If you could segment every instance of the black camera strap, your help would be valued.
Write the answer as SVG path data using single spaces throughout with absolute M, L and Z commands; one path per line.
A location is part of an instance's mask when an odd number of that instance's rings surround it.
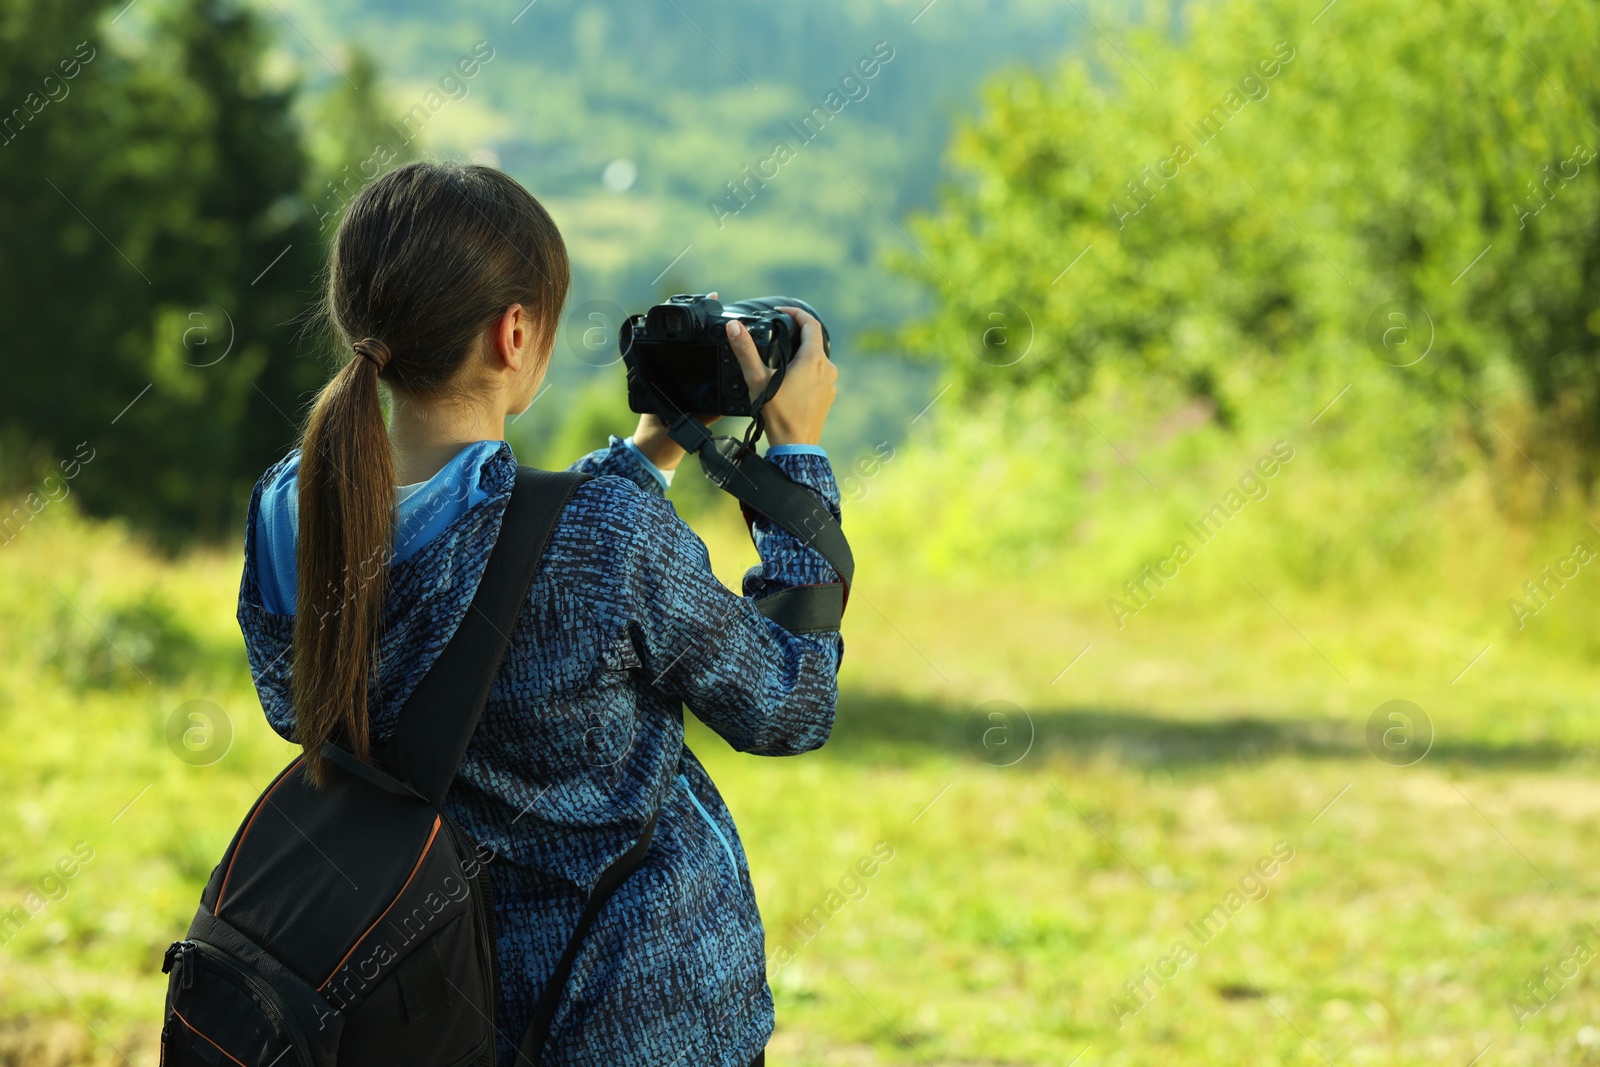
M 739 500 L 748 524 L 758 513 L 820 552 L 839 575 L 840 583 L 792 587 L 756 600 L 758 611 L 793 633 L 838 630 L 854 573 L 853 554 L 838 522 L 816 496 L 755 451 L 751 441 L 711 433 L 691 415 L 681 413 L 668 424 L 668 435 L 687 451 L 697 456 L 708 479 Z
M 777 392 L 787 372 L 789 363 L 785 360 L 777 366 L 760 395 L 754 398 L 751 403 L 750 423 L 747 428 L 743 443 L 746 449 L 753 449 L 756 443 L 764 433 L 766 426 L 763 407 Z

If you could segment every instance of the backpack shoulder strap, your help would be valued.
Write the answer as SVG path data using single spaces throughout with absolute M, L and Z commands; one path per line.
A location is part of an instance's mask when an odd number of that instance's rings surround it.
M 441 804 L 478 723 L 510 639 L 510 635 L 552 531 L 575 487 L 589 476 L 573 472 L 551 472 L 519 466 L 496 542 L 468 611 L 437 660 L 420 681 L 402 709 L 394 736 L 379 750 L 380 762 L 436 806 Z

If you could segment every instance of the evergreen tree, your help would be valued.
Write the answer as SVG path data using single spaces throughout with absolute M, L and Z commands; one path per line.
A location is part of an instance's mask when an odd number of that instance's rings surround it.
M 73 495 L 90 513 L 123 515 L 168 544 L 231 532 L 254 479 L 293 441 L 302 405 L 323 377 L 302 330 L 325 248 L 311 200 L 319 183 L 294 111 L 299 86 L 270 84 L 264 67 L 269 38 L 257 15 L 228 0 L 179 0 L 141 12 L 149 24 L 111 36 L 82 28 L 107 25 L 114 9 L 99 1 L 30 2 L 14 6 L 0 49 L 0 85 L 16 100 L 66 58 L 83 53 L 68 95 L 45 108 L 0 149 L 0 189 L 13 211 L 0 257 L 0 314 L 13 330 L 0 359 L 0 420 L 10 441 L 28 441 L 33 457 L 70 458 L 84 441 L 93 456 L 70 483 Z

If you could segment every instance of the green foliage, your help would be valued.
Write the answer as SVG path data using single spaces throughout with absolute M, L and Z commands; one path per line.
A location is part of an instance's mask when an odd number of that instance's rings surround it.
M 349 200 L 365 182 L 380 172 L 418 157 L 413 144 L 403 141 L 394 131 L 383 94 L 377 89 L 381 72 L 371 54 L 359 48 L 352 50 L 343 77 L 332 79 L 320 94 L 300 97 L 306 113 L 304 126 L 306 144 L 318 174 L 329 176 L 315 192 L 320 228 L 330 236 L 339 213 L 336 208 Z
M 0 193 L 11 207 L 0 263 L 0 311 L 11 330 L 1 362 L 0 421 L 27 443 L 7 450 L 49 467 L 87 441 L 96 458 L 72 484 L 81 505 L 94 513 L 124 515 L 168 544 L 232 530 L 254 480 L 293 440 L 303 398 L 323 379 L 320 361 L 298 355 L 294 331 L 307 306 L 323 252 L 307 196 L 315 175 L 295 116 L 296 87 L 273 78 L 265 61 L 269 37 L 256 14 L 227 0 L 182 0 L 146 5 L 114 25 L 105 1 L 10 4 L 0 47 L 0 99 L 21 102 L 49 73 L 60 79 L 75 56 L 79 68 L 61 99 L 43 108 L 0 149 Z M 359 92 L 342 102 L 347 115 L 362 114 Z
M 1188 8 L 1131 34 L 1091 11 L 1117 45 L 1049 77 L 1006 77 L 956 158 L 969 178 L 915 235 L 942 310 L 907 333 L 956 385 L 888 452 L 834 448 L 859 575 L 845 633 L 837 729 L 823 751 L 790 761 L 736 755 L 692 724 L 690 741 L 739 821 L 770 942 L 796 957 L 769 969 L 779 1016 L 773 1061 L 799 1063 L 1593 1062 L 1600 1006 L 1589 972 L 1542 995 L 1529 1018 L 1506 1009 L 1570 957 L 1579 938 L 1591 945 L 1600 731 L 1586 699 L 1600 654 L 1588 588 L 1595 563 L 1561 585 L 1544 577 L 1578 542 L 1600 543 L 1578 492 L 1593 453 L 1595 173 L 1551 182 L 1535 217 L 1524 188 L 1593 142 L 1595 8 L 1440 0 Z M 0 450 L 38 500 L 0 537 L 0 909 L 28 908 L 0 949 L 0 1061 L 45 1062 L 32 1035 L 66 1033 L 50 1062 L 154 1061 L 161 950 L 190 917 L 212 862 L 267 779 L 293 752 L 267 729 L 242 665 L 234 616 L 240 548 L 156 559 L 117 523 L 83 522 L 79 504 L 173 531 L 206 522 L 207 491 L 238 500 L 283 444 L 314 365 L 273 332 L 310 298 L 316 208 L 252 211 L 257 198 L 328 181 L 365 156 L 390 99 L 329 78 L 331 92 L 309 101 L 269 75 L 247 18 L 199 0 L 142 0 L 69 98 L 0 147 L 0 186 L 18 221 L 0 252 L 15 324 L 0 391 Z M 987 17 L 976 1 L 799 8 L 680 2 L 762 88 L 751 91 L 711 53 L 665 48 L 681 5 L 540 2 L 506 40 L 502 5 L 284 4 L 318 41 L 334 39 L 322 17 L 406 59 L 408 76 L 438 70 L 490 27 L 506 58 L 459 104 L 461 147 L 491 146 L 542 195 L 548 191 L 580 261 L 578 298 L 639 302 L 663 290 L 725 284 L 836 296 L 842 323 L 893 325 L 922 299 L 907 283 L 885 297 L 858 265 L 899 240 L 835 177 L 850 178 L 893 219 L 928 172 L 940 122 L 885 79 L 862 110 L 728 226 L 720 243 L 678 227 L 701 210 L 707 176 L 732 175 L 882 17 L 908 36 L 902 67 L 950 65 L 951 94 L 987 60 L 961 56 L 1043 22 Z M 555 377 L 550 391 L 509 431 L 524 460 L 552 466 L 626 433 L 634 420 L 616 367 Z M 71 46 L 102 4 L 10 4 L 0 13 L 0 86 L 20 101 L 34 60 Z M 1127 996 L 1281 840 L 1296 856 L 1130 1018 Z M 727 495 L 682 468 L 671 497 L 691 513 L 731 585 L 754 555 Z M 1381 702 L 1408 697 L 1432 713 L 1438 734 L 1422 764 L 1400 769 L 1372 758 L 1364 727 Z M 259 310 L 243 346 L 213 367 L 183 344 L 198 299 Z M 1388 300 L 1412 300 L 1433 318 L 1428 357 L 1399 368 L 1404 348 L 1368 345 L 1368 321 Z M 234 744 L 215 764 L 199 766 L 169 746 L 198 700 L 221 708 Z M 1018 363 L 979 342 L 993 323 L 975 304 L 1006 298 L 1031 315 L 1037 337 Z M 867 443 L 908 397 L 906 381 L 846 362 L 842 388 L 874 403 Z M 1212 539 L 1188 530 L 1281 442 L 1293 450 Z M 1025 711 L 1030 748 L 1012 766 L 986 760 L 989 701 Z M 1123 587 L 1188 539 L 1196 552 L 1175 576 L 1132 598 Z M 643 164 L 627 195 L 591 191 L 598 168 L 625 151 Z M 149 277 L 148 285 L 38 177 L 48 174 Z M 58 893 L 37 891 L 79 841 L 94 858 Z M 892 858 L 848 902 L 832 903 L 864 855 Z M 292 251 L 258 283 L 235 249 Z M 1185 142 L 1194 158 L 1155 182 L 1144 173 Z M 1221 104 L 1222 127 L 1204 142 L 1187 130 Z M 71 475 L 61 463 L 89 435 L 97 451 Z M 1296 50 L 1268 79 L 1257 65 L 1287 41 Z M 238 143 L 218 123 L 241 122 L 265 148 Z M 284 114 L 311 114 L 318 130 L 301 140 Z M 340 58 L 356 87 L 372 84 L 361 59 Z M 695 248 L 659 282 L 644 284 L 692 239 Z M 770 46 L 821 24 L 808 49 Z M 194 42 L 216 40 L 232 80 Z
M 768 967 L 779 1017 L 771 1055 L 791 1064 L 1068 1063 L 1088 1045 L 1101 1063 L 1318 1064 L 1308 1040 L 1336 1063 L 1465 1064 L 1489 1041 L 1507 1062 L 1585 1062 L 1574 1037 L 1600 1008 L 1588 969 L 1519 1028 L 1506 1002 L 1565 958 L 1593 916 L 1599 729 L 1584 695 L 1600 680 L 1594 657 L 1553 642 L 1501 641 L 1455 686 L 1449 682 L 1483 645 L 1446 610 L 1404 612 L 1380 594 L 1340 610 L 1283 597 L 1278 603 L 1352 679 L 1347 688 L 1276 614 L 1223 603 L 1204 615 L 1142 614 L 1119 640 L 1102 640 L 1091 613 L 1063 605 L 1060 587 L 1086 578 L 1054 571 L 1022 581 L 955 582 L 860 528 L 882 485 L 923 461 L 898 455 L 850 513 L 862 579 L 845 620 L 847 646 L 835 735 L 820 752 L 789 760 L 740 755 L 693 723 L 688 743 L 718 783 L 739 824 L 769 942 L 791 956 Z M 159 559 L 114 524 L 83 521 L 66 501 L 0 552 L 0 805 L 0 914 L 22 909 L 0 936 L 0 1054 L 20 1063 L 92 1064 L 157 1062 L 162 949 L 186 928 L 205 880 L 256 795 L 295 752 L 267 728 L 241 657 L 234 613 L 240 546 Z M 1434 713 L 1439 739 L 1422 764 L 1399 769 L 1371 758 L 1363 730 L 1370 708 L 1400 692 Z M 181 655 L 145 679 L 125 666 L 102 677 L 63 664 L 113 640 L 124 653 L 154 632 L 237 657 L 226 672 Z M 205 766 L 178 755 L 170 733 L 196 699 L 216 705 L 231 726 L 232 744 Z M 974 709 L 999 697 L 1026 711 L 1032 746 L 1008 767 L 986 758 L 974 728 L 994 725 Z M 1281 840 L 1295 853 L 1206 945 L 1188 933 Z M 1119 1027 L 1111 1004 L 1185 937 L 1198 954 Z M 754 555 L 740 530 L 708 534 L 718 574 L 731 581 Z M 1576 588 L 1536 620 L 1582 629 L 1592 613 Z M 866 856 L 874 874 L 848 882 Z
M 719 289 L 728 298 L 786 292 L 807 299 L 825 314 L 847 379 L 825 442 L 831 451 L 853 457 L 900 433 L 932 395 L 926 370 L 883 352 L 857 377 L 871 336 L 927 311 L 926 293 L 883 265 L 886 251 L 904 244 L 896 227 L 908 208 L 930 202 L 952 111 L 963 106 L 980 80 L 1007 63 L 1043 61 L 1091 30 L 1071 7 L 1052 0 L 1009 0 L 999 8 L 982 0 L 815 1 L 803 9 L 735 0 L 622 0 L 604 5 L 558 0 L 510 7 L 497 0 L 465 0 L 442 10 L 437 4 L 280 0 L 279 5 L 313 41 L 382 42 L 387 118 L 394 122 L 436 85 L 441 73 L 482 39 L 496 52 L 462 98 L 446 104 L 418 141 L 426 153 L 495 160 L 547 203 L 566 237 L 575 270 L 567 328 L 557 349 L 552 381 L 565 390 L 594 377 L 588 359 L 574 357 L 574 312 L 597 299 L 633 312 L 672 292 Z M 895 52 L 810 142 L 788 126 L 821 105 L 880 40 Z M 297 35 L 282 35 L 310 74 L 337 91 L 342 80 Z M 782 141 L 795 153 L 768 181 L 747 179 Z M 606 168 L 621 159 L 636 167 L 636 179 L 625 190 L 601 185 Z M 726 183 L 747 181 L 741 208 Z M 713 202 L 738 211 L 719 220 Z M 361 81 L 335 52 L 334 61 Z
M 104 689 L 162 681 L 170 683 L 182 679 L 244 669 L 246 665 L 231 644 L 219 648 L 197 637 L 181 610 L 156 588 L 145 588 L 129 603 L 110 605 L 96 618 L 85 619 L 71 604 L 60 603 L 48 641 L 50 652 L 45 661 L 59 673 L 66 684 L 83 688 Z
M 1331 396 L 1346 383 L 1404 393 L 1390 437 L 1419 429 L 1434 448 L 1476 401 L 1483 408 L 1532 408 L 1524 444 L 1537 456 L 1569 443 L 1584 457 L 1573 472 L 1587 485 L 1600 449 L 1600 320 L 1592 312 L 1600 273 L 1600 128 L 1593 48 L 1600 16 L 1593 4 L 1564 0 L 1518 5 L 1435 0 L 1399 8 L 1369 0 L 1342 0 L 1319 15 L 1289 1 L 1229 2 L 1185 8 L 1186 26 L 1173 33 L 1160 9 L 1120 47 L 1066 60 L 1053 74 L 1018 73 L 988 86 L 981 115 L 962 130 L 952 156 L 964 179 L 916 230 L 928 262 L 907 254 L 903 266 L 938 293 L 938 314 L 904 332 L 907 343 L 940 360 L 967 390 L 1080 397 L 1109 382 L 1160 402 L 1167 387 L 1206 401 L 1223 427 L 1260 426 L 1295 406 Z M 997 367 L 1015 354 L 981 351 L 990 300 L 1012 301 L 1009 326 L 1020 341 L 1031 319 L 1032 349 L 1020 363 Z M 1396 320 L 1389 301 L 1409 301 Z
M 923 313 L 924 295 L 878 262 L 902 237 L 888 221 L 931 195 L 949 110 L 1000 61 L 1048 56 L 1083 28 L 1078 16 L 1044 0 L 1015 0 L 999 18 L 977 0 L 861 6 L 834 0 L 805 14 L 720 0 L 594 5 L 545 0 L 512 21 L 501 5 L 283 4 L 257 9 L 229 0 L 143 0 L 133 7 L 97 0 L 46 3 L 7 4 L 0 36 L 0 107 L 17 104 L 86 37 L 96 57 L 0 154 L 0 186 L 13 210 L 0 260 L 0 303 L 14 329 L 0 364 L 0 435 L 6 492 L 25 492 L 83 441 L 98 450 L 96 463 L 73 487 L 91 512 L 124 515 L 166 543 L 219 535 L 235 525 L 254 477 L 292 443 L 305 406 L 324 376 L 319 343 L 297 331 L 316 295 L 326 240 L 343 204 L 375 173 L 422 152 L 496 160 L 551 204 L 575 258 L 574 308 L 596 298 L 634 310 L 673 290 L 719 287 L 737 296 L 785 290 L 812 299 L 833 325 L 841 364 L 859 367 L 865 331 Z M 841 399 L 826 443 L 842 455 L 860 455 L 904 426 L 929 398 L 928 377 L 885 359 Z M 802 145 L 787 125 L 825 101 L 880 39 L 896 53 L 815 140 Z M 783 139 L 797 157 L 722 226 L 707 206 Z M 573 395 L 595 375 L 563 337 L 551 381 Z M 495 57 L 443 98 L 441 79 L 482 40 Z M 600 186 L 605 166 L 622 157 L 636 164 L 638 179 L 623 192 Z M 434 113 L 414 139 L 406 121 L 424 103 Z M 370 58 L 382 49 L 384 85 Z

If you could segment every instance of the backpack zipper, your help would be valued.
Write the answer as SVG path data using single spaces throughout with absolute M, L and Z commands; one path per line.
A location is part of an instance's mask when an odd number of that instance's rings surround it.
M 164 954 L 162 969 L 163 974 L 170 973 L 175 964 L 179 968 L 178 988 L 185 990 L 193 987 L 193 975 L 190 963 L 191 953 L 190 947 L 193 943 L 185 940 L 172 942 Z
M 192 988 L 197 957 L 204 957 L 210 965 L 231 975 L 244 986 L 278 1033 L 287 1033 L 297 1062 L 306 1067 L 315 1067 L 305 1051 L 307 1044 L 297 1019 L 280 1008 L 278 994 L 253 973 L 246 969 L 221 950 L 201 941 L 190 940 L 175 943 L 168 951 L 169 956 L 176 947 L 181 970 L 180 988 Z

